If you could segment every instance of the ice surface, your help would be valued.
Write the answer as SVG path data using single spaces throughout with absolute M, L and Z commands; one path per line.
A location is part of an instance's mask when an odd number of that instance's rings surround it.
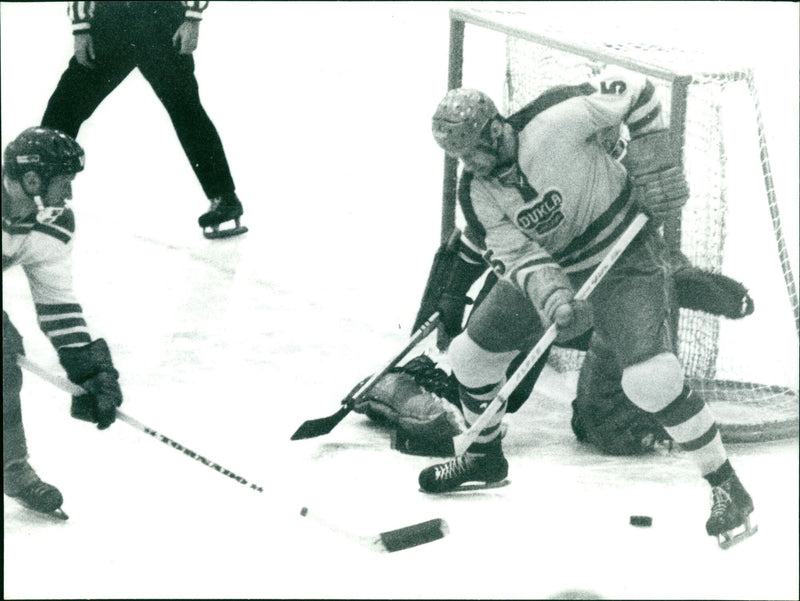
M 212 3 L 204 20 L 196 59 L 202 99 L 225 143 L 250 232 L 243 238 L 211 242 L 202 239 L 195 219 L 207 207 L 164 112 L 144 80 L 135 72 L 98 110 L 78 136 L 88 155 L 86 171 L 75 181 L 76 287 L 93 334 L 107 338 L 122 376 L 126 413 L 266 490 L 257 493 L 119 422 L 104 433 L 68 417 L 68 398 L 31 374 L 24 377 L 23 409 L 33 465 L 62 491 L 70 521 L 59 523 L 31 514 L 7 498 L 4 507 L 4 597 L 11 598 L 541 598 L 576 588 L 619 599 L 798 599 L 798 441 L 729 446 L 732 462 L 755 499 L 758 535 L 724 553 L 703 530 L 709 507 L 707 487 L 680 453 L 633 459 L 600 457 L 576 443 L 567 425 L 574 380 L 546 371 L 533 399 L 512 417 L 505 445 L 511 465 L 510 486 L 461 496 L 431 496 L 418 492 L 416 474 L 432 460 L 390 450 L 388 433 L 354 413 L 326 437 L 290 443 L 289 436 L 304 420 L 334 413 L 343 395 L 404 345 L 438 240 L 441 155 L 430 137 L 428 117 L 446 87 L 447 3 Z M 1 7 L 3 145 L 38 119 L 72 49 L 64 3 L 3 3 Z M 391 555 L 376 554 L 299 516 L 302 505 L 359 534 L 373 534 L 440 516 L 452 532 L 440 541 Z M 15 269 L 3 275 L 4 306 L 23 335 L 28 357 L 57 373 L 57 357 L 37 325 L 23 273 Z M 768 9 L 785 12 L 788 31 L 763 32 L 765 52 L 780 52 L 789 87 L 796 85 L 797 5 L 777 3 Z M 633 528 L 627 523 L 631 514 L 653 516 L 652 528 Z M 796 154 L 796 138 L 784 146 Z

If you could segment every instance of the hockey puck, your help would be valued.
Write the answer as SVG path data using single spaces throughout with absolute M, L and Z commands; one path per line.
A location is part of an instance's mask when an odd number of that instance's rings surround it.
M 303 507 L 300 511 L 300 515 L 302 516 L 306 516 L 308 512 L 308 508 L 307 507 Z
M 648 527 L 652 525 L 652 517 L 648 516 L 640 515 L 631 515 L 630 518 L 630 524 L 634 526 L 644 527 Z

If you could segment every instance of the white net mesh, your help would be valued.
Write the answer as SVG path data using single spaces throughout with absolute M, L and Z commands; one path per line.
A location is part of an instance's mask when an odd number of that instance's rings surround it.
M 757 75 L 748 62 L 748 50 L 739 43 L 747 33 L 740 28 L 757 17 L 741 12 L 753 8 L 745 4 L 720 13 L 717 5 L 695 4 L 690 18 L 675 11 L 684 3 L 650 4 L 618 3 L 630 11 L 624 20 L 609 24 L 606 3 L 532 3 L 523 11 L 456 10 L 453 14 L 467 23 L 464 36 L 463 86 L 481 88 L 503 102 L 506 114 L 514 112 L 554 85 L 582 83 L 612 64 L 648 74 L 674 121 L 685 120 L 683 160 L 692 195 L 681 217 L 680 249 L 695 266 L 736 278 L 747 286 L 755 303 L 755 314 L 741 320 L 729 320 L 681 309 L 678 333 L 680 357 L 693 384 L 709 401 L 731 395 L 763 401 L 797 403 L 798 375 L 798 300 L 792 251 L 785 246 L 798 239 L 796 221 L 780 218 L 761 113 Z M 553 354 L 552 364 L 561 369 L 578 369 L 581 354 L 560 351 Z M 684 101 L 672 85 L 678 76 L 691 76 Z M 709 38 L 709 21 L 721 35 Z M 674 42 L 676 28 L 680 27 L 680 43 Z

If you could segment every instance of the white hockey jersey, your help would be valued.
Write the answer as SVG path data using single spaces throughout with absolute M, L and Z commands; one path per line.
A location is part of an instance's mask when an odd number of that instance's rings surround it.
M 546 265 L 559 265 L 568 273 L 595 267 L 637 213 L 629 194 L 626 170 L 598 140 L 602 133 L 625 123 L 633 136 L 666 128 L 660 101 L 652 83 L 641 75 L 627 72 L 606 73 L 601 80 L 579 86 L 561 86 L 548 91 L 508 119 L 518 134 L 518 163 L 506 172 L 483 178 L 464 172 L 459 185 L 459 202 L 467 222 L 465 233 L 467 245 L 485 250 L 484 258 L 499 276 L 506 278 L 525 291 L 527 275 Z
M 39 223 L 33 214 L 28 218 L 11 222 L 4 218 L 2 222 L 2 263 L 3 271 L 19 264 L 26 274 L 37 314 L 39 326 L 48 337 L 55 348 L 82 346 L 92 341 L 81 308 L 73 291 L 72 272 L 72 237 L 74 233 L 74 215 L 68 208 L 55 222 L 47 224 Z

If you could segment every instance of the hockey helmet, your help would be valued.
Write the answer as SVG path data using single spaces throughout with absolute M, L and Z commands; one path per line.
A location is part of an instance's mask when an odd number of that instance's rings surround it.
M 458 156 L 470 151 L 477 147 L 481 142 L 484 129 L 499 113 L 494 103 L 489 96 L 478 90 L 462 88 L 456 88 L 448 92 L 437 108 L 432 120 L 432 127 L 433 135 L 437 143 L 449 154 Z
M 44 127 L 32 127 L 25 130 L 6 147 L 3 160 L 5 174 L 14 179 L 19 179 L 26 173 L 30 171 L 36 172 L 46 181 L 57 175 L 74 174 L 83 170 L 85 162 L 85 154 L 83 148 L 71 137 L 55 129 Z

